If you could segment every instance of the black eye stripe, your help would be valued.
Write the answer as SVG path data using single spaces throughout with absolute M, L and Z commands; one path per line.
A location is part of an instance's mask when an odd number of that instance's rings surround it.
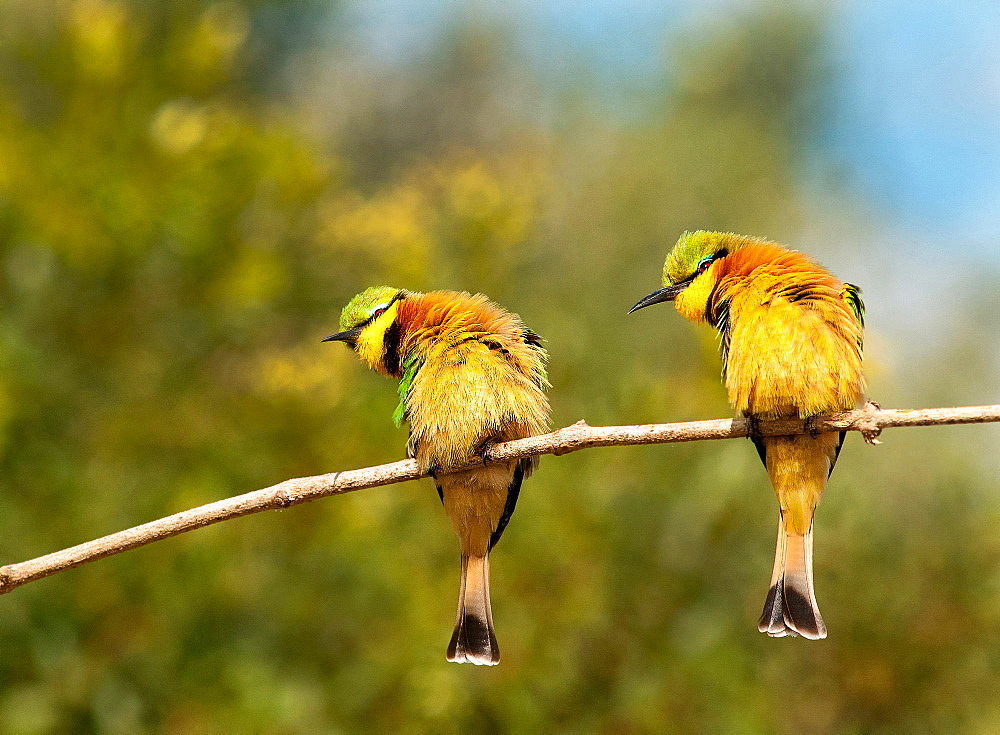
M 357 326 L 361 327 L 366 327 L 383 314 L 395 303 L 402 300 L 405 296 L 405 291 L 398 291 L 386 305 L 379 308 L 370 315 L 366 320 Z
M 388 307 L 382 307 L 373 312 L 363 323 L 362 326 L 366 326 L 370 324 L 374 321 L 386 311 Z
M 724 248 L 715 253 L 702 259 L 698 264 L 696 270 L 696 274 L 700 274 L 709 268 L 712 263 L 728 255 L 728 250 Z

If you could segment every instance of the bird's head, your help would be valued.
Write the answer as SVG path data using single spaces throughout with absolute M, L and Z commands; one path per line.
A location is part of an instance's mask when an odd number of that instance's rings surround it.
M 343 341 L 353 348 L 368 365 L 381 372 L 385 372 L 385 353 L 386 332 L 395 325 L 399 302 L 413 293 L 401 289 L 384 286 L 377 286 L 369 288 L 353 297 L 343 309 L 340 318 L 341 331 L 326 338 L 321 341 Z
M 715 267 L 728 255 L 745 243 L 747 239 L 735 234 L 704 231 L 684 232 L 666 258 L 663 271 L 662 288 L 646 296 L 633 306 L 629 313 L 653 304 L 672 301 L 680 313 L 693 321 L 704 321 L 705 307 L 719 278 L 719 268 Z

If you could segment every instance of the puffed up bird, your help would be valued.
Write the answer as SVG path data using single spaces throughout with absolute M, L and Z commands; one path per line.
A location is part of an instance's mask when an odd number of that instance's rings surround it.
M 794 418 L 810 419 L 820 414 L 854 408 L 863 401 L 862 345 L 864 308 L 858 287 L 840 281 L 806 256 L 765 240 L 723 232 L 684 232 L 666 259 L 662 288 L 641 299 L 630 311 L 673 300 L 677 310 L 691 322 L 713 325 L 720 334 L 724 381 L 732 407 L 751 420 Z M 758 630 L 774 637 L 798 634 L 809 639 L 825 638 L 827 632 L 814 595 L 812 565 L 814 514 L 843 443 L 846 433 L 810 433 L 794 436 L 753 438 L 779 501 L 780 517 L 774 571 Z
M 420 293 L 382 286 L 367 289 L 345 305 L 340 318 L 341 331 L 322 341 L 345 341 L 371 369 L 398 380 L 400 403 L 394 417 L 398 424 L 407 419 L 411 431 L 407 453 L 435 478 L 438 494 L 459 538 L 461 549 L 461 583 L 457 619 L 446 657 L 451 661 L 488 665 L 499 663 L 499 650 L 494 632 L 489 591 L 489 553 L 502 535 L 514 511 L 522 481 L 537 464 L 537 458 L 485 463 L 481 455 L 491 444 L 545 433 L 548 427 L 549 405 L 544 392 L 549 385 L 545 368 L 547 356 L 537 335 L 525 327 L 518 316 L 506 311 L 479 295 L 449 291 Z M 447 470 L 474 462 L 481 466 L 447 474 Z

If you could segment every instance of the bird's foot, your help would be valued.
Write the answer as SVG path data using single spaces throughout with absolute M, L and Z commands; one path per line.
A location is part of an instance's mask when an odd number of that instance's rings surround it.
M 812 439 L 816 439 L 820 433 L 816 426 L 816 415 L 811 415 L 806 418 L 804 422 L 804 429 L 809 434 Z
M 475 453 L 481 460 L 484 467 L 488 466 L 492 461 L 489 456 L 490 452 L 497 442 L 492 440 L 486 440 L 475 451 Z
M 746 428 L 746 438 L 752 439 L 761 438 L 760 427 L 760 419 L 755 416 L 750 415 L 745 416 Z
M 868 400 L 862 410 L 867 415 L 858 422 L 858 428 L 867 444 L 874 445 L 882 444 L 878 437 L 882 430 L 877 421 L 876 416 L 881 409 L 880 405 L 874 401 Z

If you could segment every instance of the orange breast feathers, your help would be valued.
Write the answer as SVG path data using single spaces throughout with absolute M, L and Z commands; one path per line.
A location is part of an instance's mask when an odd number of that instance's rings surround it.
M 399 320 L 404 332 L 400 346 L 404 361 L 416 360 L 421 364 L 404 399 L 418 461 L 424 466 L 458 465 L 471 461 L 485 442 L 510 440 L 546 432 L 550 407 L 543 391 L 548 384 L 545 375 L 545 353 L 517 316 L 502 309 L 480 295 L 440 291 L 404 299 L 399 306 Z
M 732 404 L 736 410 L 767 419 L 788 416 L 806 417 L 820 413 L 853 408 L 863 400 L 864 384 L 861 362 L 862 325 L 842 293 L 845 285 L 805 255 L 768 244 L 756 244 L 739 249 L 723 260 L 713 301 L 715 309 L 727 308 L 723 339 L 728 341 L 728 359 L 726 365 L 726 386 Z

